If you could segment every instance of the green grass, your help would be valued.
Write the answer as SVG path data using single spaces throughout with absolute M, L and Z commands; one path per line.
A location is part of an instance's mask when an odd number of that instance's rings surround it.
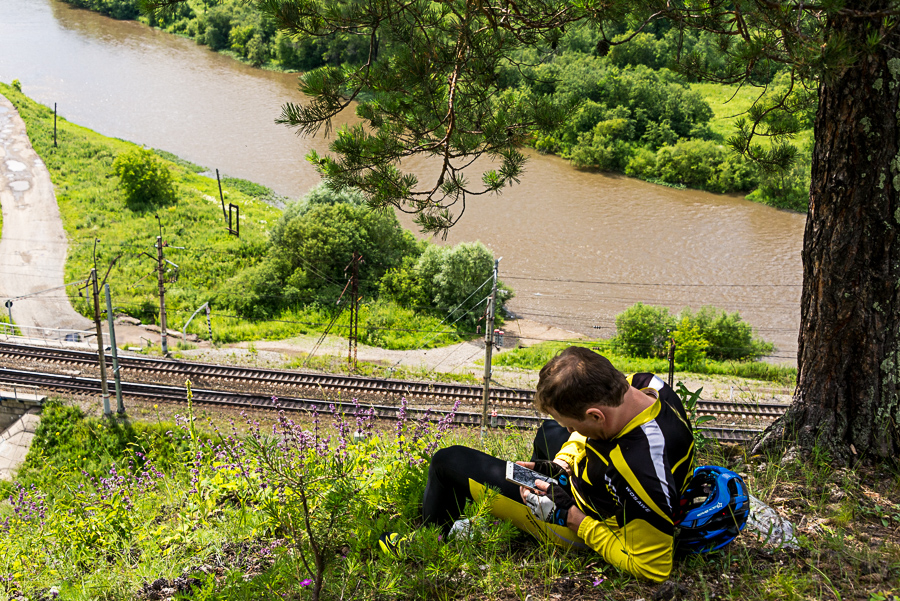
M 900 525 L 900 473 L 883 468 L 835 469 L 823 451 L 793 461 L 765 456 L 749 458 L 743 450 L 707 443 L 699 448 L 698 464 L 726 465 L 742 474 L 752 493 L 792 520 L 802 549 L 793 553 L 764 546 L 747 530 L 724 552 L 677 560 L 669 584 L 644 583 L 603 563 L 593 552 L 570 552 L 543 546 L 505 522 L 492 519 L 485 504 L 470 505 L 465 513 L 484 524 L 472 540 L 439 540 L 436 530 L 422 527 L 419 506 L 428 466 L 421 441 L 434 440 L 434 429 L 410 420 L 398 430 L 394 425 L 376 426 L 362 442 L 347 445 L 352 471 L 342 471 L 348 460 L 333 461 L 327 453 L 305 465 L 303 476 L 314 480 L 333 473 L 350 483 L 366 483 L 362 490 L 344 490 L 323 479 L 309 494 L 350 495 L 353 501 L 329 509 L 342 517 L 327 528 L 339 534 L 327 548 L 323 597 L 330 599 L 595 599 L 629 601 L 636 599 L 719 599 L 735 601 L 829 599 L 896 600 L 900 592 L 900 549 L 895 532 Z M 229 445 L 227 425 L 220 438 L 212 426 L 187 418 L 177 425 L 150 417 L 148 422 L 88 418 L 70 406 L 49 405 L 18 481 L 0 485 L 1 496 L 12 499 L 0 506 L 0 599 L 50 598 L 54 586 L 62 599 L 133 599 L 158 578 L 175 587 L 194 577 L 192 592 L 181 590 L 176 599 L 310 599 L 310 588 L 300 555 L 310 553 L 304 533 L 294 533 L 287 517 L 299 515 L 300 502 L 280 499 L 258 483 L 284 481 L 274 472 L 250 470 L 245 478 L 206 441 Z M 466 444 L 500 457 L 528 458 L 532 431 L 490 430 L 482 443 L 477 430 L 457 429 L 447 432 L 438 445 Z M 381 555 L 376 537 L 387 528 L 417 533 L 397 559 Z M 340 416 L 294 416 L 304 428 L 331 437 L 329 445 L 339 448 Z M 255 437 L 242 438 L 252 448 Z M 259 427 L 271 432 L 270 422 Z
M 750 86 L 735 86 L 712 83 L 691 83 L 691 89 L 700 93 L 709 104 L 714 114 L 710 122 L 711 130 L 726 140 L 736 133 L 734 122 L 739 118 L 747 116 L 747 112 L 762 93 L 764 89 Z M 812 141 L 814 132 L 810 129 L 799 133 L 794 140 L 794 144 L 800 148 L 806 148 Z M 769 143 L 767 138 L 756 138 L 754 142 L 765 145 Z
M 262 255 L 267 243 L 268 225 L 278 218 L 280 211 L 235 189 L 224 187 L 226 201 L 241 205 L 241 238 L 229 235 L 225 228 L 215 180 L 197 175 L 193 169 L 167 161 L 176 182 L 178 197 L 176 204 L 141 213 L 128 209 L 111 164 L 119 153 L 135 146 L 131 143 L 105 137 L 60 118 L 59 123 L 59 148 L 52 146 L 52 112 L 5 85 L 0 84 L 0 91 L 11 100 L 26 123 L 32 144 L 50 171 L 69 244 L 66 272 L 67 282 L 86 278 L 92 266 L 96 243 L 97 268 L 102 278 L 115 258 L 119 258 L 108 276 L 114 304 L 127 313 L 143 319 L 151 319 L 155 313 L 157 287 L 154 275 L 156 238 L 160 233 L 169 248 L 165 249 L 166 258 L 178 266 L 176 282 L 168 284 L 167 305 L 174 310 L 193 310 L 211 297 L 239 269 L 255 263 Z M 90 312 L 87 298 L 75 298 L 75 308 L 86 315 Z M 175 279 L 174 267 L 169 266 L 167 278 Z
M 20 329 L 13 327 L 11 328 L 7 325 L 0 325 L 0 333 L 5 334 L 17 335 L 21 334 Z M 6 308 L 0 305 L 0 309 L 3 309 L 0 312 L 0 324 L 11 324 L 8 313 Z
M 582 339 L 568 342 L 547 342 L 508 351 L 495 356 L 492 360 L 492 365 L 532 370 L 538 370 L 560 351 L 571 345 L 583 346 L 597 350 L 607 357 L 616 368 L 625 373 L 643 372 L 660 373 L 667 373 L 669 367 L 667 359 L 620 356 L 612 351 L 608 340 L 586 341 Z M 797 373 L 794 367 L 783 365 L 774 365 L 758 361 L 732 362 L 714 361 L 709 359 L 688 366 L 676 365 L 678 373 L 713 375 L 721 375 L 762 380 L 786 386 L 795 386 Z

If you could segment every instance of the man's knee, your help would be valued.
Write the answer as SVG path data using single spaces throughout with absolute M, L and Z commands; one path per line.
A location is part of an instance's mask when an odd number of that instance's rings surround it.
M 441 469 L 447 467 L 451 467 L 459 464 L 460 457 L 468 448 L 461 445 L 454 445 L 437 450 L 432 457 L 431 464 L 431 469 Z

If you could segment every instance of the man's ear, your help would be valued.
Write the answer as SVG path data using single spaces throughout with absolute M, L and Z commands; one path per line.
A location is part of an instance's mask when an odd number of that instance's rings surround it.
M 607 419 L 601 408 L 597 407 L 591 407 L 586 410 L 585 415 L 585 420 L 593 420 L 600 424 L 606 423 Z

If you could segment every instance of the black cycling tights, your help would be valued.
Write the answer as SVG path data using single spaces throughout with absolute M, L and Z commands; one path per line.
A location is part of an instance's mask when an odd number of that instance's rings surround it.
M 437 524 L 441 526 L 446 536 L 452 524 L 463 512 L 466 501 L 472 499 L 469 482 L 471 480 L 498 490 L 500 494 L 521 503 L 519 487 L 506 481 L 506 460 L 499 459 L 477 450 L 462 446 L 452 446 L 437 451 L 432 458 L 423 501 L 423 516 L 425 524 Z M 569 432 L 553 420 L 545 420 L 535 436 L 532 461 L 552 459 L 569 437 Z

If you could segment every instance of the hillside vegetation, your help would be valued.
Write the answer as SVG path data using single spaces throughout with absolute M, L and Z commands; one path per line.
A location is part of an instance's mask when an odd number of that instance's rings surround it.
M 833 470 L 824 455 L 802 462 L 747 456 L 708 442 L 698 442 L 698 464 L 726 465 L 741 473 L 753 493 L 793 521 L 800 549 L 782 549 L 762 544 L 748 528 L 725 551 L 677 560 L 670 581 L 659 585 L 643 582 L 600 561 L 594 552 L 570 552 L 542 545 L 504 521 L 492 519 L 485 504 L 469 505 L 464 512 L 478 524 L 471 537 L 455 536 L 445 541 L 436 528 L 422 528 L 419 506 L 427 477 L 428 459 L 435 449 L 455 443 L 476 446 L 495 456 L 525 460 L 531 453 L 532 431 L 489 431 L 481 443 L 476 431 L 407 418 L 393 425 L 377 424 L 366 406 L 343 413 L 274 416 L 260 424 L 245 420 L 219 428 L 196 419 L 190 408 L 174 422 L 95 419 L 70 406 L 49 404 L 18 481 L 0 485 L 0 571 L 0 599 L 130 600 L 187 599 L 217 600 L 350 599 L 600 599 L 630 601 L 637 599 L 852 599 L 894 601 L 900 593 L 900 551 L 895 534 L 900 522 L 900 478 L 894 471 Z M 386 530 L 415 534 L 397 557 L 382 555 L 376 540 Z
M 264 186 L 232 178 L 223 179 L 224 202 L 240 208 L 240 237 L 229 234 L 216 181 L 202 173 L 206 170 L 165 152 L 147 150 L 129 142 L 112 139 L 60 119 L 57 148 L 52 144 L 53 111 L 32 101 L 12 87 L 0 83 L 0 92 L 10 99 L 26 123 L 33 146 L 50 171 L 69 243 L 65 276 L 68 283 L 86 279 L 95 264 L 102 279 L 107 273 L 116 312 L 134 316 L 146 323 L 158 323 L 157 236 L 164 242 L 166 302 L 169 329 L 180 331 L 191 314 L 205 302 L 211 305 L 214 342 L 282 338 L 313 332 L 346 333 L 349 326 L 348 266 L 354 252 L 364 255 L 360 267 L 360 342 L 390 348 L 427 348 L 454 342 L 468 336 L 489 292 L 494 256 L 479 242 L 444 248 L 419 241 L 402 229 L 392 213 L 369 212 L 358 195 L 338 195 L 319 188 L 282 211 L 268 203 L 276 196 Z M 69 288 L 77 311 L 92 317 L 93 306 L 89 291 Z M 208 338 L 204 320 L 193 320 L 188 331 Z M 503 300 L 513 295 L 505 286 Z

